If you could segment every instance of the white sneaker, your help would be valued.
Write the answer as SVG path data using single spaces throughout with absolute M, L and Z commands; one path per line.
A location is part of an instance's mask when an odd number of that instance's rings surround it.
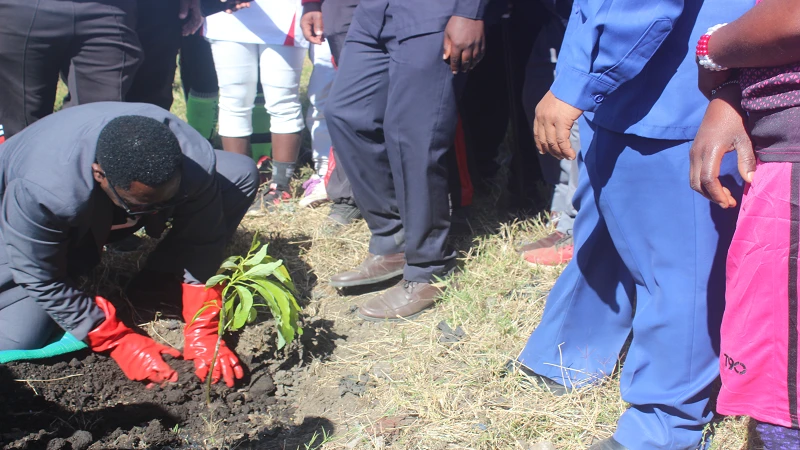
M 329 201 L 323 180 L 317 175 L 313 175 L 310 179 L 303 183 L 303 187 L 305 190 L 303 196 L 299 202 L 299 207 L 316 207 Z

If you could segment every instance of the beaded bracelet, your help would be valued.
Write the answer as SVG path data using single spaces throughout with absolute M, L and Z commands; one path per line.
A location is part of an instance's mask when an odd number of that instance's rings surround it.
M 708 52 L 708 43 L 712 34 L 727 24 L 728 23 L 724 23 L 713 26 L 707 30 L 705 34 L 701 36 L 697 44 L 696 51 L 696 55 L 698 59 L 698 63 L 707 70 L 716 71 L 723 71 L 729 69 L 713 62 Z
M 732 79 L 734 80 L 729 80 L 723 83 L 714 89 L 711 90 L 711 96 L 712 98 L 722 89 L 727 86 L 735 84 L 739 85 L 739 80 L 737 79 Z

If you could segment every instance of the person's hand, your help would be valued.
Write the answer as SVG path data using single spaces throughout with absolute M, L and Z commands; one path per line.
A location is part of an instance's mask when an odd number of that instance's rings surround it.
M 474 20 L 459 16 L 452 16 L 448 22 L 444 34 L 444 51 L 443 58 L 445 62 L 448 62 L 453 73 L 456 74 L 460 71 L 467 72 L 475 67 L 484 56 L 485 50 L 484 22 L 480 20 Z
M 570 141 L 570 132 L 573 125 L 584 112 L 564 102 L 548 91 L 536 107 L 533 128 L 534 139 L 541 154 L 548 153 L 560 160 L 565 159 L 572 160 L 576 159 L 576 151 L 572 147 Z
M 183 303 L 182 314 L 186 324 L 184 331 L 185 343 L 183 351 L 184 359 L 194 361 L 196 375 L 203 381 L 207 378 L 218 340 L 219 318 L 221 303 L 221 290 L 219 286 L 208 289 L 203 285 L 195 285 L 183 284 Z M 236 356 L 227 346 L 223 340 L 219 347 L 217 358 L 212 374 L 212 384 L 223 379 L 228 387 L 233 387 L 235 380 L 243 378 L 244 372 Z
M 182 26 L 182 36 L 188 36 L 194 34 L 203 24 L 203 19 L 199 3 L 199 0 L 180 0 L 179 18 L 185 21 Z
M 178 374 L 163 359 L 162 355 L 169 355 L 177 359 L 181 354 L 177 349 L 159 344 L 149 337 L 132 332 L 118 340 L 117 345 L 110 353 L 111 358 L 115 360 L 126 376 L 130 379 L 136 381 L 148 381 L 148 389 L 156 384 L 162 384 L 166 382 L 178 382 Z
M 300 23 L 303 34 L 306 40 L 313 44 L 319 45 L 324 42 L 324 28 L 322 15 L 322 11 L 311 11 L 309 12 L 304 12 L 301 18 L 301 23 Z
M 90 348 L 96 352 L 104 352 L 109 351 L 111 356 L 129 379 L 136 381 L 149 381 L 148 388 L 156 384 L 162 384 L 166 382 L 177 382 L 178 374 L 163 360 L 162 355 L 169 355 L 177 358 L 181 355 L 178 350 L 155 342 L 151 338 L 136 333 L 121 322 L 116 316 L 116 311 L 113 305 L 103 297 L 96 297 L 95 302 L 104 313 L 106 317 L 105 321 L 89 333 L 87 338 Z
M 200 334 L 186 335 L 187 340 L 184 349 L 184 359 L 193 360 L 195 368 L 195 373 L 200 380 L 205 381 L 207 378 L 218 337 L 215 330 L 213 334 Z M 227 346 L 224 341 L 220 343 L 217 358 L 212 375 L 212 383 L 218 383 L 222 378 L 228 387 L 233 387 L 236 379 L 241 379 L 244 374 L 243 369 L 237 357 Z
M 224 11 L 227 13 L 232 14 L 242 9 L 250 7 L 250 1 L 231 0 L 220 0 L 224 3 L 228 4 L 230 7 Z
M 706 112 L 690 151 L 690 184 L 691 188 L 725 209 L 735 207 L 737 203 L 730 190 L 722 185 L 719 180 L 721 162 L 725 154 L 735 150 L 738 156 L 738 169 L 745 182 L 751 182 L 756 166 L 755 156 L 751 140 L 746 130 L 743 116 L 738 106 L 742 95 L 737 85 L 722 89 L 719 96 L 711 101 Z

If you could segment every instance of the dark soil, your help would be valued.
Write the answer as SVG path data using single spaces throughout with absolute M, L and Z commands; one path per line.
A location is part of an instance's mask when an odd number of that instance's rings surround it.
M 12 363 L 0 368 L 0 449 L 78 450 L 99 449 L 255 448 L 261 449 L 296 448 L 308 442 L 314 432 L 331 431 L 333 426 L 326 419 L 310 418 L 299 424 L 293 422 L 294 407 L 289 397 L 275 397 L 276 391 L 288 389 L 282 384 L 275 385 L 269 366 L 261 365 L 257 374 L 247 376 L 234 390 L 222 385 L 214 386 L 211 407 L 206 404 L 205 387 L 193 373 L 191 361 L 175 360 L 168 361 L 179 373 L 179 382 L 146 390 L 142 383 L 128 381 L 111 358 L 85 352 L 73 357 L 29 363 Z M 274 371 L 287 380 L 303 371 L 297 367 Z

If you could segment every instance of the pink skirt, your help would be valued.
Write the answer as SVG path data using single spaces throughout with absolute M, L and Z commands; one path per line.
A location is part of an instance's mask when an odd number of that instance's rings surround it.
M 722 323 L 720 364 L 722 384 L 717 407 L 719 413 L 727 415 L 747 415 L 761 421 L 786 427 L 798 428 L 798 255 L 800 251 L 800 163 L 769 162 L 759 163 L 752 184 L 746 187 L 734 237 L 728 254 L 726 274 L 727 278 L 726 307 Z

